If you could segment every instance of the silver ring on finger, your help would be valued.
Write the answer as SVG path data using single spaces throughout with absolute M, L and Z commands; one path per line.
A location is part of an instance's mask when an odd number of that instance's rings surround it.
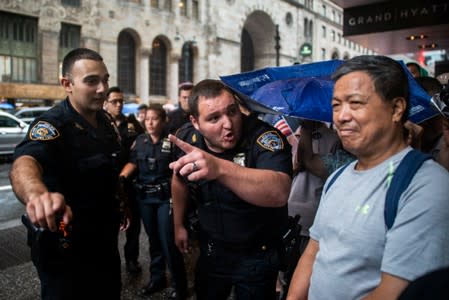
M 192 166 L 192 172 L 194 172 L 198 170 L 199 170 L 198 166 L 195 161 L 194 163 L 193 161 Z

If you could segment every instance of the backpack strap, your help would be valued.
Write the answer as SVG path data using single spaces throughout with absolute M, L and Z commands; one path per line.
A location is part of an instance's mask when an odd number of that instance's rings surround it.
M 394 222 L 397 212 L 398 205 L 399 199 L 401 195 L 410 183 L 414 176 L 417 171 L 425 161 L 432 158 L 430 155 L 421 152 L 413 149 L 407 153 L 398 166 L 394 172 L 394 174 L 386 195 L 384 212 L 384 216 L 387 229 L 391 228 Z
M 340 168 L 336 170 L 334 176 L 331 178 L 330 178 L 328 183 L 324 192 L 326 193 L 336 180 L 342 173 L 351 162 L 350 162 L 348 163 L 347 163 Z

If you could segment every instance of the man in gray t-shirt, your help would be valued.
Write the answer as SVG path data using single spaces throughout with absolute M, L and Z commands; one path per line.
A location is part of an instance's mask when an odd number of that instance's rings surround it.
M 408 89 L 407 78 L 403 68 L 398 62 L 383 56 L 359 56 L 347 61 L 339 67 L 333 75 L 335 84 L 332 102 L 334 123 L 344 148 L 355 156 L 357 160 L 349 165 L 322 197 L 315 220 L 310 230 L 310 240 L 299 262 L 292 279 L 287 299 L 396 299 L 411 281 L 428 272 L 449 265 L 449 239 L 447 233 L 449 222 L 449 206 L 447 202 L 449 191 L 449 173 L 436 163 L 430 160 L 424 163 L 400 198 L 396 218 L 392 227 L 388 231 L 385 224 L 384 213 L 386 192 L 396 167 L 411 148 L 406 145 L 403 123 L 407 120 L 408 104 Z

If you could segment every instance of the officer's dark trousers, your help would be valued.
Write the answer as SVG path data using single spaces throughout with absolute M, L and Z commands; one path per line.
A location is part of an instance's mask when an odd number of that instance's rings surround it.
M 106 224 L 98 224 L 98 226 L 89 226 L 90 235 L 88 231 L 79 232 L 78 237 L 74 237 L 72 249 L 67 251 L 59 248 L 57 235 L 46 231 L 40 241 L 32 245 L 31 250 L 32 261 L 36 267 L 41 283 L 41 299 L 50 300 L 108 299 L 120 300 L 121 283 L 120 257 L 117 244 L 118 238 L 118 225 Z
M 276 299 L 276 281 L 279 268 L 279 261 L 276 249 L 270 248 L 265 250 L 257 249 L 254 251 L 233 251 L 229 249 L 221 249 L 218 247 L 215 249 L 203 241 L 200 241 L 200 256 L 198 262 L 196 276 L 195 287 L 198 300 L 227 300 L 233 286 L 235 293 L 235 299 L 240 300 L 272 300 Z
M 151 281 L 157 284 L 165 281 L 165 267 L 167 263 L 172 277 L 172 286 L 180 293 L 185 293 L 187 289 L 186 273 L 183 258 L 181 254 L 174 243 L 173 226 L 172 216 L 170 214 L 170 204 L 168 199 L 161 204 L 146 204 L 139 200 L 140 212 L 144 227 L 149 239 L 151 261 L 150 266 Z
M 141 221 L 138 203 L 136 197 L 135 191 L 133 187 L 128 187 L 128 197 L 129 207 L 132 219 L 129 227 L 126 231 L 126 241 L 124 247 L 124 256 L 126 261 L 137 261 L 139 256 L 140 235 L 141 227 Z

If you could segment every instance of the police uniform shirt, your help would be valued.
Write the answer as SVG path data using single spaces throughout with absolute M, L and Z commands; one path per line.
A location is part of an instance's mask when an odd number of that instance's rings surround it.
M 162 136 L 155 144 L 147 133 L 145 133 L 138 136 L 131 148 L 130 161 L 136 165 L 138 170 L 137 173 L 136 180 L 138 184 L 143 185 L 159 184 L 170 180 L 172 173 L 169 165 L 172 160 L 172 145 L 165 133 Z M 151 197 L 151 199 L 146 199 L 146 202 L 157 203 L 163 201 L 167 201 L 167 199 L 160 199 L 156 197 Z
M 198 193 L 198 211 L 201 228 L 213 239 L 232 245 L 251 244 L 256 245 L 264 243 L 276 242 L 280 238 L 281 231 L 287 219 L 287 205 L 277 208 L 256 206 L 241 199 L 231 191 L 216 181 L 195 183 L 188 183 L 191 192 Z M 209 151 L 201 134 L 190 124 L 185 124 L 178 132 L 177 137 L 220 158 L 232 161 L 242 166 L 251 168 L 264 169 L 283 172 L 291 176 L 292 172 L 292 163 L 290 146 L 282 134 L 278 130 L 253 116 L 248 117 L 244 116 L 242 127 L 243 132 L 241 139 L 234 149 L 228 150 L 222 153 L 216 153 Z M 175 148 L 175 159 L 185 155 L 179 148 Z
M 190 123 L 190 119 L 189 116 L 191 116 L 180 107 L 168 113 L 168 132 L 172 134 L 174 134 L 182 125 L 186 123 Z
M 98 128 L 94 128 L 74 110 L 67 99 L 42 115 L 32 123 L 25 139 L 16 147 L 14 158 L 24 155 L 29 155 L 35 158 L 43 167 L 43 180 L 50 192 L 59 192 L 64 195 L 66 203 L 71 206 L 74 216 L 74 222 L 97 222 L 113 222 L 119 224 L 113 219 L 118 211 L 118 202 L 115 197 L 119 169 L 118 161 L 123 152 L 116 132 L 111 125 L 111 121 L 103 111 L 97 113 Z

